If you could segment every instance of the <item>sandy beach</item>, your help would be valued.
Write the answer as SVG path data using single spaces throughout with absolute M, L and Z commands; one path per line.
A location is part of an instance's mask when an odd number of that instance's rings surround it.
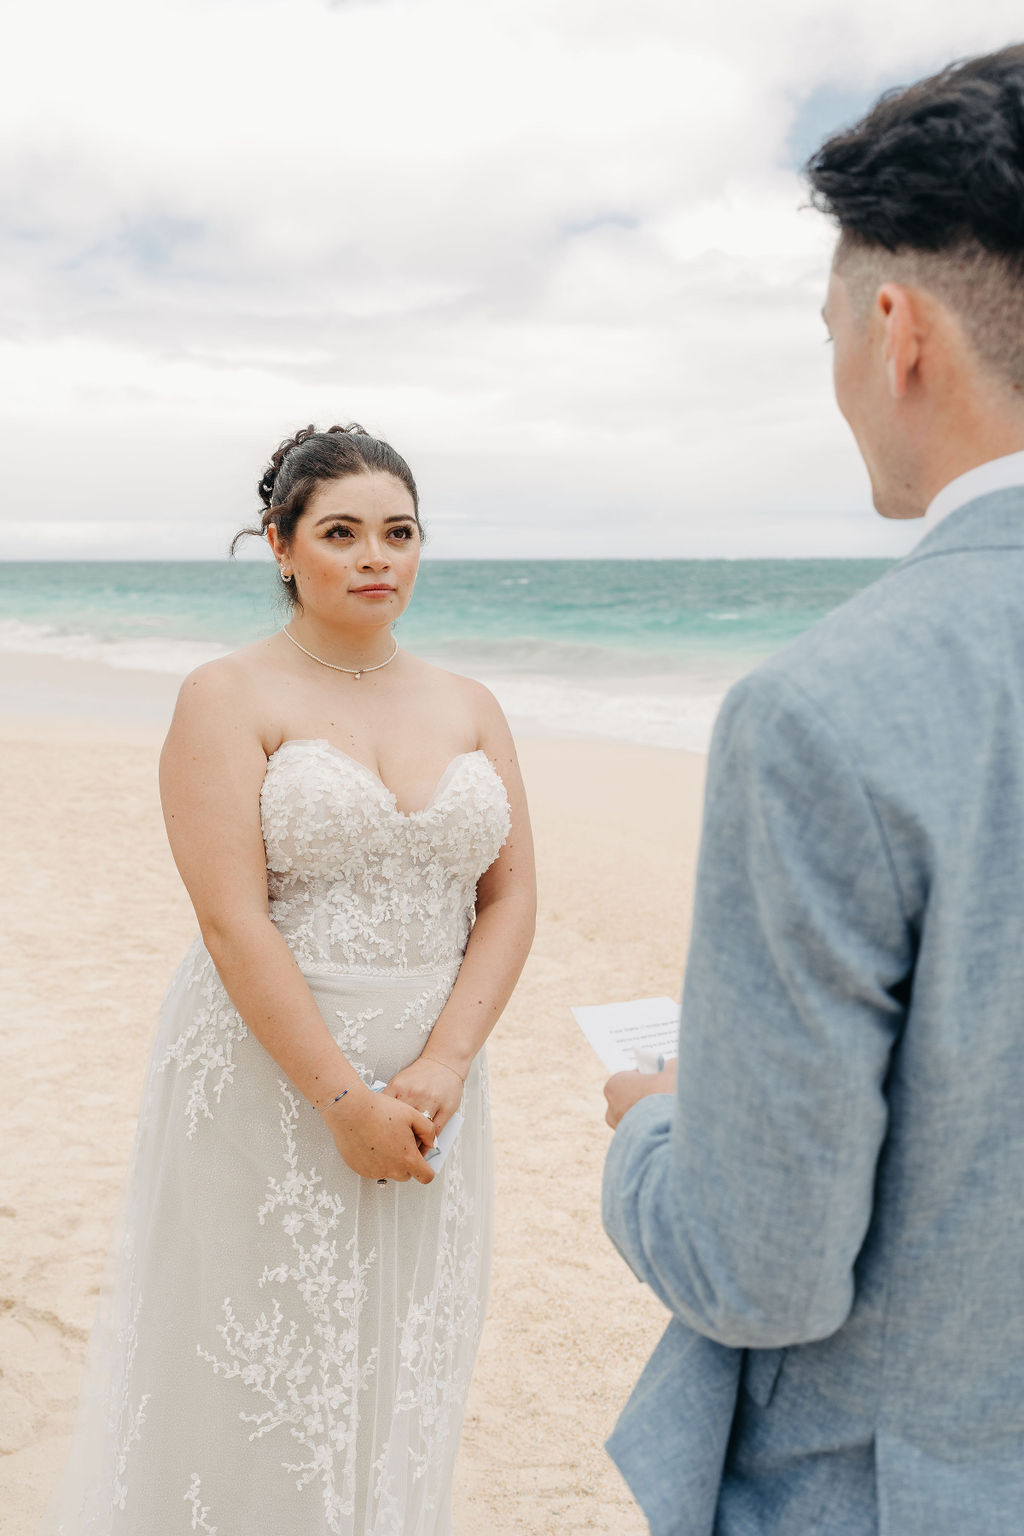
M 576 1530 L 640 1536 L 647 1529 L 601 1445 L 667 1317 L 659 1303 L 627 1272 L 601 1231 L 598 1203 L 601 1168 L 610 1133 L 603 1123 L 602 1068 L 572 1021 L 570 1005 L 678 992 L 688 929 L 704 761 L 688 753 L 568 739 L 519 742 L 539 847 L 540 921 L 534 955 L 489 1048 L 497 1157 L 496 1249 L 490 1304 L 456 1475 L 456 1536 L 559 1536 Z M 156 764 L 171 681 L 48 659 L 6 656 L 0 674 L 0 731 L 7 875 L 0 900 L 0 1043 L 6 1140 L 0 1195 L 0 1536 L 30 1536 L 62 1464 L 107 1236 L 134 1131 L 138 1096 L 161 996 L 196 928 L 166 846 L 157 793 Z

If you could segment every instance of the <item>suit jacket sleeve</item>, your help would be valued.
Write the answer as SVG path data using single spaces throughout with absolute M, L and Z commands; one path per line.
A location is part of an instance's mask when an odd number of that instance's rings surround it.
M 706 804 L 683 1007 L 677 1098 L 650 1096 L 628 1111 L 615 1135 L 605 1170 L 604 1215 L 607 1231 L 627 1262 L 684 1323 L 720 1344 L 768 1349 L 825 1337 L 841 1327 L 852 1306 L 854 1265 L 871 1219 L 875 1168 L 887 1127 L 885 1076 L 904 1014 L 900 998 L 913 962 L 913 943 L 882 825 L 852 755 L 819 706 L 782 673 L 766 667 L 735 687 L 723 705 L 709 756 Z

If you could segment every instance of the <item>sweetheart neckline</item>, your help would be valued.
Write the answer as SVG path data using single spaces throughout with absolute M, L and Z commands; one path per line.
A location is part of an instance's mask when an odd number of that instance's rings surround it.
M 323 746 L 364 773 L 382 790 L 392 803 L 395 814 L 405 820 L 411 820 L 424 815 L 432 809 L 449 780 L 453 770 L 461 760 L 480 755 L 486 756 L 482 748 L 454 755 L 443 771 L 426 804 L 421 808 L 406 812 L 398 806 L 396 794 L 386 784 L 379 774 L 364 763 L 325 738 L 286 738 L 267 758 L 267 767 L 286 746 L 297 745 L 316 745 Z M 496 772 L 487 760 L 496 776 Z

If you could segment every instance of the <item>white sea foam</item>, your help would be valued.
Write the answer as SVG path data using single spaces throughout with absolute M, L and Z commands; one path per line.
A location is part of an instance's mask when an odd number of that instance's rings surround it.
M 2 620 L 0 624 L 0 650 L 98 662 L 115 668 L 182 676 L 203 662 L 228 654 L 229 648 L 210 641 L 196 641 L 163 637 L 134 637 L 122 639 L 103 639 L 87 633 L 67 632 L 51 626 L 25 623 L 18 620 Z
M 605 687 L 575 678 L 552 676 L 545 678 L 489 674 L 480 678 L 495 694 L 516 730 L 527 733 L 531 729 L 560 734 L 595 736 L 653 746 L 706 752 L 723 695 L 719 692 L 687 691 L 683 679 L 665 679 L 661 688 L 627 691 L 620 684 Z
M 474 654 L 458 654 L 457 646 L 446 646 L 440 664 L 479 678 L 495 693 L 517 731 L 592 736 L 663 747 L 705 752 L 724 689 L 732 676 L 704 668 L 671 673 L 648 669 L 636 656 L 613 666 L 596 648 L 592 656 L 581 648 L 542 646 L 518 640 L 510 644 L 503 657 L 500 641 L 489 644 L 484 658 L 474 646 Z M 0 621 L 0 650 L 85 661 L 116 669 L 181 677 L 202 662 L 227 654 L 229 649 L 213 642 L 156 637 L 108 638 L 15 620 Z M 542 670 L 545 659 L 552 670 Z

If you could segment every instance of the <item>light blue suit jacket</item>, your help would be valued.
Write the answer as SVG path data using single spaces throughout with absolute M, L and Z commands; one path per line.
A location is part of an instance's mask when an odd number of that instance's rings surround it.
M 1024 490 L 988 494 L 947 517 L 904 561 L 734 688 L 722 708 L 711 750 L 692 937 L 684 993 L 678 1095 L 645 1098 L 627 1114 L 614 1136 L 604 1178 L 604 1224 L 623 1257 L 674 1314 L 608 1445 L 658 1536 L 1008 1536 L 1024 1531 Z

